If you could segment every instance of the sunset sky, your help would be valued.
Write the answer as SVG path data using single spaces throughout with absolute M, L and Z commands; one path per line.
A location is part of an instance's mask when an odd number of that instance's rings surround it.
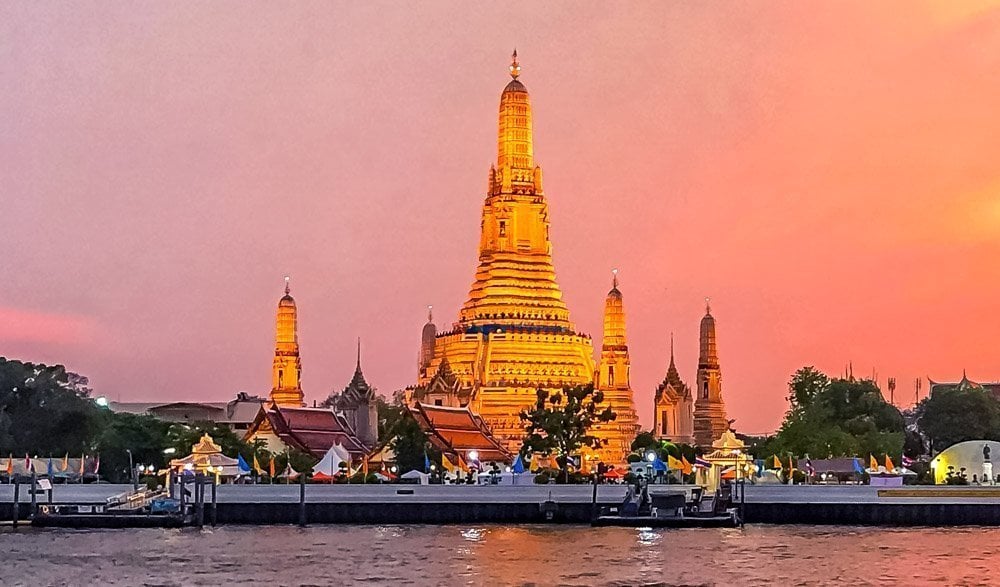
M 414 4 L 406 11 L 397 3 L 152 2 L 145 4 L 6 2 L 0 5 L 0 356 L 64 365 L 89 377 L 98 394 L 125 401 L 228 400 L 239 390 L 265 394 L 269 391 L 275 308 L 287 273 L 299 308 L 304 387 L 309 401 L 345 387 L 353 371 L 355 338 L 361 336 L 366 377 L 385 394 L 415 382 L 420 329 L 432 303 L 439 328 L 454 322 L 474 276 L 481 209 L 489 166 L 496 158 L 496 112 L 512 47 L 517 47 L 534 110 L 535 159 L 544 169 L 556 269 L 573 321 L 599 344 L 601 313 L 612 267 L 618 267 L 627 312 L 633 386 L 641 420 L 650 425 L 653 390 L 665 374 L 672 330 L 680 375 L 693 385 L 697 359 L 697 331 L 707 295 L 717 318 L 724 398 L 740 432 L 775 430 L 785 410 L 786 381 L 796 368 L 811 364 L 837 374 L 852 360 L 855 373 L 898 378 L 897 398 L 912 404 L 914 378 L 998 380 L 1000 368 L 1000 5 L 969 2 L 727 2 Z

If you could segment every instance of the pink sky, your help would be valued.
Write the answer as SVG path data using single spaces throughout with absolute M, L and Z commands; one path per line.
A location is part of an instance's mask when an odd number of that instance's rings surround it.
M 601 313 L 612 267 L 621 267 L 637 405 L 648 426 L 653 389 L 665 374 L 671 330 L 682 377 L 694 381 L 703 296 L 713 297 L 728 412 L 743 432 L 772 431 L 784 415 L 787 378 L 803 364 L 838 373 L 851 360 L 857 372 L 896 377 L 908 402 L 915 377 L 1000 379 L 1000 230 L 1000 7 L 970 0 L 956 9 L 945 2 L 577 3 L 420 4 L 416 12 L 391 3 L 159 3 L 128 5 L 4 2 L 0 16 L 0 355 L 65 365 L 90 377 L 98 392 L 120 400 L 225 400 L 237 391 L 268 392 L 276 304 L 287 272 L 299 305 L 305 391 L 311 401 L 347 384 L 353 370 L 355 337 L 363 337 L 365 375 L 385 394 L 414 382 L 420 329 L 431 302 L 440 326 L 455 320 L 475 272 L 480 210 L 490 163 L 495 160 L 496 112 L 510 51 L 516 44 L 535 111 L 535 159 L 544 167 L 557 272 L 574 321 L 599 344 Z

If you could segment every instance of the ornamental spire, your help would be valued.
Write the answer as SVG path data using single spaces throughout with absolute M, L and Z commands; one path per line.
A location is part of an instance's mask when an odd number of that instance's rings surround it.
M 617 289 L 618 283 L 618 281 L 617 276 L 619 271 L 617 268 L 613 268 L 615 269 L 612 269 L 613 281 L 613 285 L 612 289 Z
M 516 80 L 519 76 L 520 72 L 520 66 L 517 57 L 516 47 L 513 51 L 511 64 L 509 67 L 509 71 L 512 78 Z
M 284 278 L 285 283 L 285 287 L 284 291 L 285 295 L 290 295 L 290 276 L 286 275 Z

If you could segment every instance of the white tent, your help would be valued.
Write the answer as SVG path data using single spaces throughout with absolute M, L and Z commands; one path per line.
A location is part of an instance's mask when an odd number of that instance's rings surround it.
M 401 479 L 408 480 L 416 480 L 420 484 L 429 484 L 429 479 L 430 475 L 416 470 L 411 470 L 401 476 Z

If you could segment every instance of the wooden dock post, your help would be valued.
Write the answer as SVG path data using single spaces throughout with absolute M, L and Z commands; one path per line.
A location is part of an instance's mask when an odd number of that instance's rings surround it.
M 19 502 L 20 484 L 20 480 L 18 476 L 14 476 L 14 494 L 13 513 L 13 517 L 12 524 L 14 528 L 17 528 L 19 520 Z
M 31 476 L 31 489 L 30 487 L 31 503 L 30 515 L 33 519 L 37 514 L 38 509 L 37 498 L 37 473 L 34 471 L 32 471 Z
M 211 503 L 210 522 L 212 527 L 215 527 L 217 522 L 217 478 L 213 476 L 212 478 L 211 493 Z
M 305 472 L 299 474 L 300 487 L 299 506 L 299 526 L 304 528 L 307 524 L 305 494 Z
M 200 473 L 196 473 L 195 478 L 195 491 L 196 507 L 197 525 L 200 530 L 204 525 L 204 476 Z

